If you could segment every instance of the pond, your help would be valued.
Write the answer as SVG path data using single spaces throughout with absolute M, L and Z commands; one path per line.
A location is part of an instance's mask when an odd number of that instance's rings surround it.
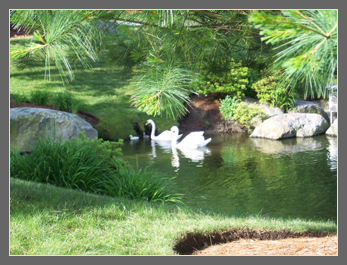
M 322 135 L 308 138 L 294 138 L 279 140 L 272 140 L 256 138 L 250 138 L 248 134 L 205 134 L 205 138 L 211 137 L 212 141 L 205 147 L 187 152 L 171 148 L 170 142 L 162 143 L 146 139 L 125 142 L 123 148 L 124 159 L 134 166 L 137 164 L 141 168 L 151 165 L 160 172 L 175 177 L 173 185 L 177 192 L 185 194 L 182 199 L 186 205 L 234 214 L 266 214 L 270 217 L 299 218 L 314 220 L 337 220 L 337 138 Z

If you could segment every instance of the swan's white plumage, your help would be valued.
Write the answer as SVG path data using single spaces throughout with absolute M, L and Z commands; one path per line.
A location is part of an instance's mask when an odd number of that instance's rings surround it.
M 139 140 L 139 137 L 137 136 L 133 136 L 131 135 L 129 136 L 130 140 Z
M 178 127 L 174 125 L 171 129 L 171 132 L 173 132 L 175 136 L 172 140 L 172 146 L 176 146 L 176 147 L 181 149 L 185 148 L 190 149 L 197 149 L 195 148 L 206 146 L 211 140 L 211 138 L 205 140 L 204 135 L 203 137 L 204 131 L 192 132 L 185 137 L 180 143 L 177 143 L 178 135 Z
M 174 134 L 171 131 L 167 130 L 163 132 L 157 136 L 156 137 L 154 133 L 155 131 L 155 124 L 153 120 L 149 119 L 145 125 L 147 125 L 149 122 L 152 126 L 151 137 L 151 139 L 156 140 L 164 140 L 169 141 L 173 139 L 174 138 Z M 179 137 L 177 138 L 179 138 L 183 135 L 179 135 Z

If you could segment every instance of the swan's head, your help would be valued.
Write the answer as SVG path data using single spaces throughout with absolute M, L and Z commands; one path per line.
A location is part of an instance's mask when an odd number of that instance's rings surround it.
M 154 121 L 150 119 L 148 120 L 147 121 L 145 125 L 148 125 L 150 122 L 153 126 L 154 122 Z
M 179 134 L 178 133 L 179 130 L 177 126 L 173 126 L 170 130 L 171 132 Z

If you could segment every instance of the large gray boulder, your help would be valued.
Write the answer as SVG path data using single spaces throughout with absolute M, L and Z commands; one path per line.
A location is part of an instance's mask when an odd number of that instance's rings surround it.
M 52 136 L 53 127 L 55 132 L 54 137 L 57 142 L 60 138 L 63 143 L 63 141 L 77 137 L 80 131 L 84 131 L 88 138 L 98 138 L 98 131 L 92 127 L 93 126 L 78 116 L 70 113 L 55 110 L 40 108 L 10 108 L 10 147 L 19 151 L 19 152 L 30 151 L 41 136 L 46 135 L 49 129 L 51 131 L 49 135 Z
M 321 106 L 313 102 L 309 101 L 301 101 L 297 100 L 294 108 L 290 110 L 289 109 L 289 113 L 314 113 L 318 114 L 322 116 L 326 119 L 328 123 L 330 123 L 330 119 L 329 116 Z
M 337 128 L 338 130 L 337 125 L 337 118 L 326 132 L 326 135 L 330 136 L 334 136 L 337 137 L 338 132 Z
M 323 134 L 329 127 L 329 123 L 321 115 L 317 114 L 292 113 L 288 114 L 285 114 L 272 117 L 266 120 L 254 130 L 250 137 L 256 137 L 272 139 L 276 140 L 278 139 L 294 137 L 308 137 L 316 135 Z

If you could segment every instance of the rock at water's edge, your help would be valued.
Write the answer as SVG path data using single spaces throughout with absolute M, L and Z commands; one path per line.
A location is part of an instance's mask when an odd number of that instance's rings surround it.
M 321 106 L 313 102 L 309 101 L 301 101 L 297 100 L 295 106 L 292 110 L 289 111 L 289 113 L 315 113 L 321 115 L 326 119 L 328 123 L 330 123 L 330 119 L 329 116 Z
M 337 118 L 326 132 L 326 135 L 331 136 L 335 136 L 336 138 L 338 133 L 337 122 L 338 124 L 337 120 Z
M 256 137 L 272 139 L 276 140 L 279 139 L 293 137 L 310 137 L 316 135 L 323 134 L 329 127 L 329 123 L 322 116 L 318 114 L 298 113 L 292 113 L 288 114 L 285 114 L 272 117 L 266 120 L 256 128 L 253 132 L 250 137 Z

